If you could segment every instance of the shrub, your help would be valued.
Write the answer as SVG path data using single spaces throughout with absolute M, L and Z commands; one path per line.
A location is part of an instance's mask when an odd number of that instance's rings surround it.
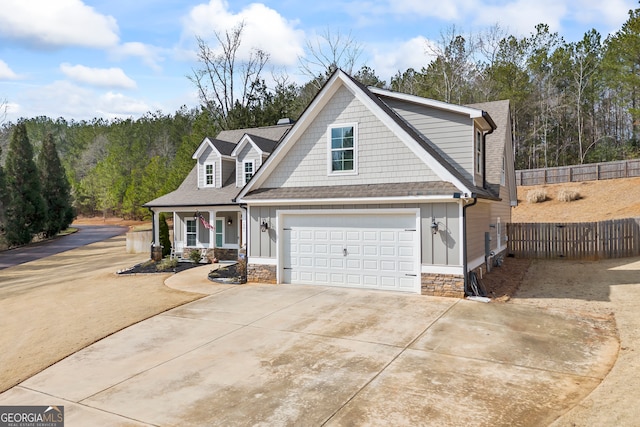
M 169 228 L 166 220 L 166 216 L 164 212 L 159 214 L 159 233 L 160 243 L 162 247 L 162 252 L 163 258 L 171 254 L 171 243 L 169 233 Z
M 199 263 L 202 257 L 200 251 L 196 249 L 193 249 L 189 254 L 189 259 L 195 263 Z
M 573 201 L 578 200 L 581 198 L 579 192 L 575 189 L 561 189 L 558 193 L 558 197 L 557 195 L 558 200 L 565 202 L 569 202 Z
M 534 189 L 536 190 L 532 190 L 527 193 L 526 199 L 528 203 L 539 203 L 543 202 L 547 200 L 547 195 L 546 190 L 542 189 Z
M 178 264 L 178 260 L 174 258 L 175 259 L 167 258 L 163 258 L 161 261 L 156 264 L 156 270 L 159 271 L 164 271 L 171 270 L 177 266 Z

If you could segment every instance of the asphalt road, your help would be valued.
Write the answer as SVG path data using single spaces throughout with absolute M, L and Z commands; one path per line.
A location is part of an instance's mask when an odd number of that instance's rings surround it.
M 103 240 L 126 233 L 128 227 L 114 226 L 73 226 L 79 229 L 78 232 L 51 240 L 27 246 L 0 252 L 0 270 L 53 255 Z

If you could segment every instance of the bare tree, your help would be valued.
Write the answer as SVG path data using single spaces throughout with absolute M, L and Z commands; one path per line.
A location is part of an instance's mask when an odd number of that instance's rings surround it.
M 306 52 L 305 56 L 298 58 L 301 71 L 311 79 L 314 86 L 319 90 L 325 82 L 328 76 L 339 68 L 352 76 L 357 62 L 363 50 L 362 45 L 356 42 L 353 38 L 350 32 L 345 36 L 338 31 L 333 34 L 330 29 L 326 29 L 315 42 L 307 40 L 305 48 Z
M 431 85 L 441 99 L 446 102 L 463 103 L 465 99 L 465 87 L 475 80 L 477 68 L 474 56 L 479 47 L 476 37 L 469 35 L 465 37 L 458 33 L 458 29 L 453 25 L 441 32 L 439 43 L 427 43 L 425 53 L 436 58 L 428 67 L 428 73 L 434 77 L 431 81 Z
M 256 94 L 260 80 L 261 73 L 269 60 L 269 54 L 260 49 L 252 49 L 248 59 L 242 61 L 238 57 L 238 53 L 242 40 L 242 34 L 246 24 L 242 21 L 238 26 L 223 33 L 215 33 L 221 52 L 217 52 L 210 48 L 208 42 L 197 36 L 198 48 L 198 59 L 201 67 L 193 70 L 193 74 L 187 77 L 197 88 L 203 107 L 209 111 L 217 124 L 223 129 L 230 128 L 229 118 L 230 112 L 237 107 L 245 108 Z

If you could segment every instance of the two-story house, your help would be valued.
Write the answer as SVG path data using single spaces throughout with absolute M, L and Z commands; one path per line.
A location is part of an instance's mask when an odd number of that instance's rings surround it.
M 214 140 L 206 139 L 194 155 L 198 165 L 177 191 L 147 204 L 156 212 L 179 206 L 185 209 L 174 215 L 175 233 L 188 242 L 216 247 L 233 244 L 233 250 L 246 245 L 248 261 L 248 280 L 275 283 L 312 284 L 401 291 L 462 297 L 468 290 L 469 272 L 484 269 L 495 255 L 506 250 L 506 225 L 511 219 L 511 207 L 517 204 L 508 101 L 461 106 L 364 86 L 340 70 L 336 71 L 293 126 L 242 130 L 229 139 L 225 131 Z M 196 211 L 217 230 L 222 227 L 222 236 L 198 227 Z M 264 134 L 264 129 L 279 129 L 279 134 Z M 227 230 L 229 224 L 243 222 L 233 231 Z M 190 238 L 188 229 L 195 229 L 196 236 Z

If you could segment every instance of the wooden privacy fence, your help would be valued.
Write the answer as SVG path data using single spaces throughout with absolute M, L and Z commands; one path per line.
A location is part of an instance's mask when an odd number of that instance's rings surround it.
M 520 186 L 527 186 L 571 182 L 576 182 L 634 177 L 640 177 L 640 159 L 635 159 L 631 160 L 589 164 L 560 167 L 522 170 L 516 170 L 516 183 Z
M 625 219 L 582 223 L 512 223 L 507 226 L 509 254 L 522 258 L 546 258 L 591 259 L 616 258 L 635 256 L 640 255 L 640 218 Z

